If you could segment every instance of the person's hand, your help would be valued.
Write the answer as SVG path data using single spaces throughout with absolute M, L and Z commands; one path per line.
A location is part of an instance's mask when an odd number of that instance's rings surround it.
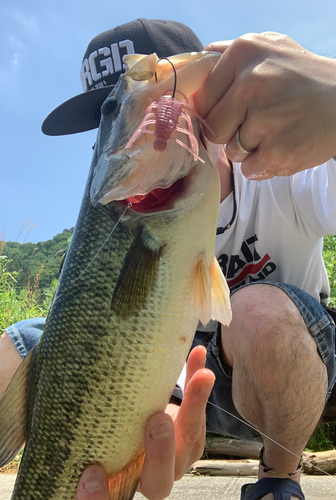
M 249 34 L 229 42 L 218 42 L 208 45 L 205 49 L 222 52 L 222 56 L 204 84 L 195 94 L 194 99 L 198 113 L 206 119 L 215 136 L 205 129 L 205 133 L 212 142 L 225 144 L 228 157 L 233 161 L 242 161 L 242 172 L 246 177 L 254 179 L 270 178 L 276 175 L 291 175 L 297 172 L 320 164 L 336 155 L 336 60 L 318 56 L 304 49 L 288 36 L 268 32 L 261 34 Z M 238 129 L 241 146 L 248 152 L 242 152 L 237 143 L 237 133 Z
M 184 398 L 180 407 L 169 404 L 165 412 L 160 412 L 154 415 L 148 420 L 145 430 L 145 447 L 146 455 L 139 487 L 139 491 L 149 499 L 167 498 L 175 481 L 182 477 L 186 469 L 202 455 L 205 439 L 205 409 L 215 378 L 213 373 L 205 367 L 206 349 L 200 345 L 191 351 L 187 364 L 186 375 L 186 384 Z M 87 468 L 82 475 L 77 490 L 77 500 L 109 500 L 107 475 L 102 466 L 94 465 Z

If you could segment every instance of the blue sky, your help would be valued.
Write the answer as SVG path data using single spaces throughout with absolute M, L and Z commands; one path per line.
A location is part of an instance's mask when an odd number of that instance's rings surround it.
M 48 137 L 43 135 L 40 128 L 45 117 L 58 105 L 82 91 L 79 74 L 82 58 L 89 41 L 101 32 L 138 17 L 170 19 L 185 23 L 193 29 L 204 44 L 218 40 L 232 39 L 249 32 L 277 31 L 291 36 L 309 50 L 325 56 L 336 57 L 336 0 L 274 0 L 263 0 L 226 2 L 222 0 L 207 2 L 184 0 L 180 1 L 129 0 L 125 2 L 98 0 L 91 2 L 75 0 L 19 0 L 2 0 L 0 7 L 0 107 L 1 111 L 0 132 L 2 153 L 0 167 L 0 234 L 8 241 L 45 241 L 65 229 L 75 225 L 89 168 L 96 131 L 61 137 Z M 22 225 L 26 228 L 19 233 Z

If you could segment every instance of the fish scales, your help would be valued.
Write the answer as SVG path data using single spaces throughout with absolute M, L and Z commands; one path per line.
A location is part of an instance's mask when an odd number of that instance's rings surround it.
M 74 500 L 79 479 L 83 471 L 89 464 L 98 463 L 104 466 L 110 478 L 111 499 L 132 498 L 140 476 L 144 449 L 144 428 L 149 417 L 165 407 L 188 352 L 199 318 L 193 302 L 193 290 L 198 279 L 208 287 L 208 280 L 194 275 L 200 260 L 210 267 L 213 258 L 219 195 L 219 176 L 201 144 L 200 153 L 206 163 L 195 162 L 168 206 L 158 211 L 143 213 L 128 208 L 121 219 L 126 206 L 115 200 L 104 205 L 92 201 L 92 186 L 102 148 L 96 147 L 78 219 L 43 335 L 33 362 L 34 390 L 34 405 L 28 438 L 13 494 L 12 500 Z M 103 119 L 100 128 L 106 136 Z
M 181 242 L 173 239 L 176 226 L 171 232 L 172 219 L 180 219 L 183 231 L 188 229 L 187 215 L 181 207 L 175 215 L 156 214 L 155 226 L 159 235 L 166 232 L 166 238 L 161 240 L 165 255 L 171 254 L 170 264 L 165 262 L 160 266 L 157 285 L 142 311 L 136 311 L 132 319 L 122 319 L 111 310 L 112 295 L 126 254 L 133 240 L 132 230 L 143 224 L 143 217 L 134 215 L 130 230 L 123 221 L 95 258 L 97 251 L 105 241 L 121 214 L 121 210 L 111 210 L 99 205 L 92 208 L 87 191 L 56 294 L 57 299 L 51 310 L 36 361 L 39 378 L 31 431 L 13 498 L 22 500 L 26 498 L 67 500 L 75 498 L 75 492 L 80 475 L 89 463 L 102 463 L 110 475 L 114 475 L 138 453 L 143 434 L 143 426 L 138 426 L 139 419 L 144 423 L 153 412 L 164 407 L 186 356 L 197 321 L 190 311 L 190 272 L 182 274 Z M 189 233 L 184 246 L 190 252 L 195 244 Z M 168 380 L 166 391 L 162 391 L 162 377 L 153 377 L 163 373 Z M 175 260 L 181 262 L 177 272 L 170 267 Z M 77 280 L 81 270 L 89 266 L 84 275 Z M 179 339 L 179 335 L 189 337 L 189 343 Z M 219 189 L 215 181 L 213 195 Z M 162 325 L 162 309 L 166 315 Z M 180 330 L 185 323 L 190 328 Z M 150 226 L 150 219 L 144 223 Z

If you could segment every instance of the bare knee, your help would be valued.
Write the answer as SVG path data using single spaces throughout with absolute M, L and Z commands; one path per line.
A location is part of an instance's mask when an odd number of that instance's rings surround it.
M 19 366 L 22 360 L 15 347 L 12 341 L 6 332 L 0 337 L 0 398 L 6 389 L 12 377 Z
M 325 369 L 321 359 L 318 354 L 316 343 L 309 332 L 303 319 L 298 309 L 292 300 L 279 287 L 263 284 L 243 288 L 232 296 L 232 303 L 233 319 L 230 327 L 222 327 L 222 344 L 226 358 L 233 367 L 235 362 L 241 363 L 243 359 L 248 359 L 249 365 L 262 371 L 260 376 L 265 377 L 264 369 L 269 364 L 270 370 L 278 365 L 287 370 L 291 368 L 291 364 L 297 365 L 303 358 L 308 363 L 316 363 L 320 365 L 321 369 Z
M 226 359 L 231 360 L 233 368 L 232 383 L 232 396 L 236 408 L 245 419 L 271 435 L 280 435 L 285 439 L 295 439 L 299 422 L 304 429 L 298 439 L 300 451 L 317 424 L 324 406 L 327 389 L 327 370 L 318 352 L 317 346 L 298 309 L 289 297 L 280 289 L 274 286 L 258 284 L 239 290 L 232 298 L 233 321 L 230 327 L 222 327 L 222 344 Z M 293 421 L 294 431 L 289 423 Z

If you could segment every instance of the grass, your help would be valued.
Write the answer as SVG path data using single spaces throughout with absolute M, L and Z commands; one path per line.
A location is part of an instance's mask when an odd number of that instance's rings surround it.
M 17 474 L 19 466 L 22 456 L 24 449 L 23 447 L 21 450 L 16 456 L 13 460 L 6 465 L 4 467 L 0 468 L 0 474 Z

